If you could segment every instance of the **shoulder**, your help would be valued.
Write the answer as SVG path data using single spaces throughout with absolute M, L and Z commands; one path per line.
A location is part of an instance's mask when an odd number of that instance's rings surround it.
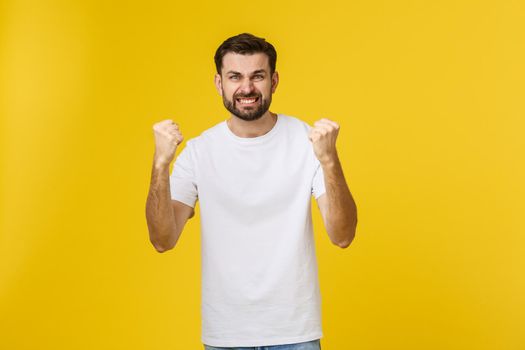
M 292 132 L 302 134 L 308 134 L 311 128 L 311 127 L 308 123 L 301 119 L 297 117 L 289 115 L 281 114 L 280 115 L 281 120 L 282 118 L 283 124 L 287 127 L 285 128 L 289 130 Z
M 280 116 L 285 124 L 289 127 L 293 129 L 302 130 L 308 130 L 312 127 L 311 126 L 303 120 L 297 117 L 289 115 L 284 114 L 280 114 Z
M 289 140 L 293 140 L 291 144 L 297 147 L 293 148 L 298 152 L 305 152 L 308 154 L 307 157 L 312 165 L 316 167 L 318 161 L 316 157 L 310 140 L 309 139 L 309 133 L 312 128 L 307 122 L 297 117 L 286 115 L 281 114 L 282 120 L 286 126 L 285 130 L 286 129 L 290 136 Z
M 224 120 L 203 131 L 198 135 L 190 138 L 186 140 L 186 147 L 192 152 L 198 152 L 210 146 L 213 142 L 222 137 L 224 125 Z

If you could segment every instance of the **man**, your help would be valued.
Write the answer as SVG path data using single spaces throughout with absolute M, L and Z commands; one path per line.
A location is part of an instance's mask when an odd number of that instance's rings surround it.
M 177 158 L 170 176 L 168 167 L 175 157 L 176 149 L 183 139 L 180 127 L 170 119 L 158 122 L 153 127 L 156 144 L 151 184 L 146 210 L 150 241 L 159 252 L 165 252 L 175 246 L 188 219 L 193 217 L 196 200 L 200 202 L 202 277 L 202 341 L 206 349 L 217 347 L 232 349 L 243 347 L 271 349 L 287 344 L 286 349 L 320 349 L 321 327 L 321 304 L 310 207 L 312 194 L 316 199 L 329 237 L 335 245 L 346 249 L 353 240 L 357 223 L 357 209 L 344 178 L 335 145 L 339 127 L 336 122 L 326 119 L 315 122 L 313 127 L 295 117 L 274 113 L 268 110 L 280 77 L 275 69 L 276 55 L 274 47 L 264 39 L 244 32 L 221 43 L 215 54 L 216 69 L 215 84 L 226 108 L 231 114 L 230 118 L 204 131 L 197 137 L 190 139 Z

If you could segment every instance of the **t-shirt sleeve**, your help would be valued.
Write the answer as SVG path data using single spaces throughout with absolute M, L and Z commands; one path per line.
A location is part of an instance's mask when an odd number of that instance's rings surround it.
M 195 157 L 194 146 L 191 140 L 188 140 L 185 147 L 176 158 L 174 163 L 172 172 L 169 178 L 170 190 L 172 200 L 177 200 L 185 204 L 194 208 L 198 197 L 195 167 L 196 161 Z
M 315 199 L 317 199 L 323 194 L 326 192 L 325 188 L 324 175 L 323 170 L 319 161 L 317 159 L 315 163 L 316 164 L 316 168 L 313 179 L 312 184 L 312 194 L 314 195 Z

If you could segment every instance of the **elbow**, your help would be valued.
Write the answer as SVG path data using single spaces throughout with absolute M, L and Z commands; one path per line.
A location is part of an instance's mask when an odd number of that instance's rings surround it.
M 173 234 L 165 234 L 154 228 L 148 225 L 149 233 L 149 240 L 151 244 L 157 252 L 162 253 L 170 250 L 174 248 L 177 242 L 177 235 Z
M 173 249 L 171 248 L 166 248 L 158 246 L 155 246 L 155 250 L 159 253 L 163 253 L 167 251 Z
M 158 253 L 163 253 L 170 250 L 174 248 L 174 246 L 164 246 L 156 244 L 153 244 L 153 245 L 155 249 Z
M 350 244 L 349 242 L 345 241 L 346 242 L 342 242 L 337 244 L 336 245 L 342 249 L 343 249 L 347 248 Z
M 357 226 L 357 214 L 354 210 L 353 215 L 345 218 L 345 220 L 339 220 L 332 225 L 327 225 L 327 230 L 329 231 L 329 235 L 332 239 L 332 243 L 337 246 L 343 249 L 348 248 L 353 241 L 354 240 Z
M 338 242 L 336 245 L 341 248 L 344 249 L 350 246 L 351 242 L 352 242 L 353 238 L 350 240 L 346 241 Z
M 336 242 L 336 243 L 334 244 L 343 249 L 348 248 L 353 241 L 355 237 L 355 235 L 356 227 L 354 226 L 349 233 L 346 234 L 347 238 L 344 240 Z
M 150 242 L 158 253 L 163 253 L 172 249 L 175 247 L 175 244 L 170 244 L 159 242 L 160 241 L 150 239 Z

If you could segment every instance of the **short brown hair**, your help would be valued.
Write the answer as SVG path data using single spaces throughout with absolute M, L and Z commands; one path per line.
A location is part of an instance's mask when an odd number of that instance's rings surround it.
M 229 52 L 233 52 L 239 54 L 265 53 L 269 57 L 270 72 L 270 76 L 275 72 L 277 56 L 274 46 L 263 38 L 258 37 L 248 33 L 243 33 L 229 38 L 222 43 L 217 50 L 214 57 L 217 73 L 221 75 L 222 63 L 223 57 Z

